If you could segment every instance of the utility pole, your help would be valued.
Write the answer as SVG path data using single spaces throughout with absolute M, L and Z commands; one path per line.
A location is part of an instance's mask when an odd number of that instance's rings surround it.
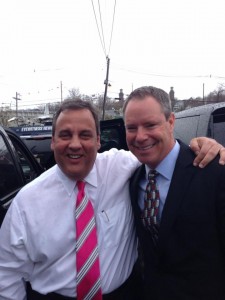
M 21 96 L 17 91 L 16 93 L 16 97 L 14 97 L 12 98 L 16 100 L 16 118 L 18 118 L 18 100 L 22 100 L 18 97 Z
M 109 72 L 109 68 L 110 60 L 108 56 L 106 57 L 107 61 L 107 65 L 106 78 L 104 82 L 105 86 L 105 89 L 103 103 L 103 111 L 102 120 L 106 119 L 105 118 L 105 107 L 107 95 L 108 81 Z

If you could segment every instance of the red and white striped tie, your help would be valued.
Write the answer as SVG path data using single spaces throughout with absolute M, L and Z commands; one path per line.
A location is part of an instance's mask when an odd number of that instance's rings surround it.
M 100 277 L 100 271 L 98 250 L 97 235 L 95 223 L 94 212 L 91 202 L 87 197 L 84 192 L 85 182 L 79 180 L 77 183 L 78 188 L 78 192 L 76 204 L 76 260 L 77 274 L 76 278 L 77 284 L 77 300 L 102 300 L 102 295 Z

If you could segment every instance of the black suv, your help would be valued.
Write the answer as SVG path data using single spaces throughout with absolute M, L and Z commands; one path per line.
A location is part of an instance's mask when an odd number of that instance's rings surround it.
M 17 134 L 9 129 L 3 129 L 0 125 L 0 226 L 1 226 L 3 219 L 8 208 L 12 200 L 20 189 L 26 184 L 31 181 L 38 176 L 43 172 L 43 168 L 39 164 L 30 151 Z

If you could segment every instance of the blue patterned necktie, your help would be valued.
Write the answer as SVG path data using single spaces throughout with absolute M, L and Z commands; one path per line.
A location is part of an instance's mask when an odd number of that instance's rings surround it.
M 157 215 L 158 215 L 160 198 L 159 191 L 156 184 L 156 178 L 159 173 L 155 170 L 150 170 L 148 174 L 148 182 L 146 188 L 144 202 L 144 208 L 141 216 L 142 222 L 145 228 L 151 232 L 151 234 L 154 244 L 156 245 L 158 238 L 159 222 L 158 224 Z

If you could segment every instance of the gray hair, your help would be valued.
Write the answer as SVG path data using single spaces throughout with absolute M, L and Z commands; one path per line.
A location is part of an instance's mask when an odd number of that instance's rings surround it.
M 167 121 L 172 111 L 171 104 L 169 96 L 164 90 L 151 86 L 142 86 L 144 87 L 140 87 L 131 92 L 127 99 L 126 100 L 123 107 L 123 114 L 125 114 L 126 108 L 129 102 L 135 98 L 135 99 L 139 99 L 141 100 L 148 96 L 154 97 L 156 101 L 160 104 L 162 111 L 164 114 Z

